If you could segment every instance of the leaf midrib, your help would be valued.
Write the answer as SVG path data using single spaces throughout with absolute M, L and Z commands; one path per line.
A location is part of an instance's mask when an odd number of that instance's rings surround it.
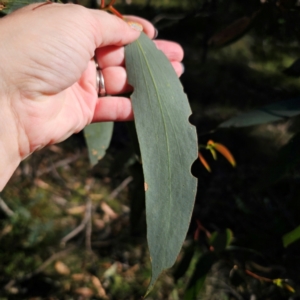
M 165 135 L 167 143 L 167 147 L 168 167 L 168 174 L 169 178 L 170 180 L 171 179 L 170 160 L 170 150 L 169 139 L 167 134 L 167 130 L 165 118 L 163 113 L 160 94 L 158 92 L 158 88 L 154 79 L 150 65 L 144 52 L 143 48 L 140 43 L 138 39 L 137 41 L 137 44 L 143 56 L 147 66 L 152 81 L 155 88 L 155 90 L 157 97 L 159 105 L 159 108 L 161 112 L 163 123 Z M 168 205 L 170 208 L 171 198 L 171 184 L 169 183 L 168 185 L 169 193 L 168 201 Z M 168 225 L 167 232 L 169 232 L 170 222 L 168 222 Z M 170 220 L 170 215 L 169 213 L 168 219 Z M 172 181 L 168 180 L 168 182 L 170 182 Z M 168 210 L 169 212 L 171 211 L 169 210 Z

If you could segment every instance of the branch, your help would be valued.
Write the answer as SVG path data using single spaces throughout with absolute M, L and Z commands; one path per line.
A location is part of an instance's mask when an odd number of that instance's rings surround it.
M 134 177 L 130 176 L 126 178 L 117 188 L 112 191 L 108 197 L 109 198 L 116 198 L 119 193 L 126 187 L 127 187 L 129 183 L 134 179 L 132 178 Z
M 269 282 L 273 282 L 273 280 L 272 279 L 260 276 L 246 269 L 245 268 L 245 273 L 251 276 L 256 279 L 261 280 L 259 281 Z
M 64 246 L 67 242 L 78 234 L 82 231 L 83 231 L 86 226 L 91 218 L 92 210 L 92 202 L 90 198 L 89 197 L 87 203 L 86 208 L 85 215 L 82 221 L 78 227 L 77 227 L 63 238 L 61 241 L 61 245 Z
M 90 217 L 86 225 L 86 230 L 85 235 L 86 233 L 86 238 L 85 243 L 87 250 L 91 252 L 92 250 L 91 242 L 92 228 L 92 220 Z
M 49 167 L 43 170 L 41 170 L 37 171 L 36 176 L 39 177 L 44 174 L 51 172 L 54 169 L 65 166 L 75 161 L 80 157 L 80 153 L 76 153 L 76 154 L 72 156 L 54 163 Z
M 7 205 L 1 197 L 0 198 L 0 207 L 5 214 L 9 217 L 11 217 L 15 214 Z

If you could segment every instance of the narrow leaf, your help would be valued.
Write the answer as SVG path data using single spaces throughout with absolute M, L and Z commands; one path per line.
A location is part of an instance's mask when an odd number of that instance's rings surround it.
M 46 3 L 46 1 L 44 0 L 0 0 L 0 12 L 4 14 L 9 14 L 18 9 L 33 3 Z M 54 1 L 52 2 L 56 2 L 58 1 Z M 50 1 L 49 3 L 51 3 Z
M 209 238 L 209 243 L 213 248 L 214 251 L 219 252 L 223 251 L 229 246 L 232 241 L 233 237 L 233 234 L 231 230 L 227 228 L 224 232 L 213 232 L 210 239 Z
M 194 256 L 196 247 L 194 243 L 190 243 L 192 244 L 190 245 L 185 249 L 181 259 L 176 267 L 175 272 L 174 270 L 173 276 L 176 283 L 178 280 L 179 279 L 185 275 L 187 271 Z
M 289 246 L 291 244 L 295 242 L 300 239 L 300 225 L 293 230 L 284 235 L 282 239 L 283 240 L 283 244 L 285 248 Z
M 198 157 L 203 166 L 205 167 L 208 172 L 211 172 L 211 169 L 209 165 L 203 156 L 199 151 L 198 153 Z
M 226 146 L 223 145 L 219 143 L 216 143 L 211 140 L 209 141 L 208 142 L 208 146 L 210 146 L 209 149 L 212 150 L 210 149 L 216 150 L 220 153 L 228 160 L 230 164 L 234 167 L 236 166 L 236 164 L 235 160 L 233 156 Z
M 293 64 L 283 71 L 283 73 L 289 76 L 294 77 L 299 77 L 300 75 L 300 59 L 297 59 L 297 60 L 293 62 Z
M 101 123 L 97 123 L 91 124 L 85 127 L 84 132 L 84 134 L 88 148 L 89 156 L 90 161 L 92 166 L 93 166 L 104 156 L 109 145 L 111 140 L 113 128 L 113 122 L 105 122 Z
M 214 148 L 210 147 L 208 148 L 211 153 L 214 160 L 217 160 L 217 154 Z
M 221 31 L 212 36 L 208 42 L 209 45 L 216 46 L 218 47 L 223 46 L 237 39 L 243 35 L 249 28 L 252 22 L 252 18 L 250 17 L 245 16 L 235 21 L 230 25 Z
M 243 127 L 250 126 L 272 122 L 276 121 L 285 120 L 300 114 L 300 98 L 295 98 L 284 101 L 277 102 L 252 111 L 235 116 L 228 120 L 222 123 L 217 127 L 221 128 L 238 127 Z
M 152 278 L 148 289 L 148 293 L 161 272 L 174 264 L 187 232 L 193 208 L 197 182 L 190 172 L 191 166 L 197 156 L 197 141 L 196 130 L 188 121 L 191 112 L 186 95 L 184 94 L 182 86 L 172 66 L 165 56 L 146 35 L 142 33 L 139 39 L 125 48 L 126 64 L 129 82 L 134 88 L 132 99 L 136 127 L 140 146 L 145 180 L 146 200 L 147 234 L 152 266 Z
M 291 293 L 295 293 L 295 289 L 289 284 L 286 281 L 288 280 L 279 278 L 278 279 L 274 279 L 273 282 L 276 285 L 282 288 L 284 288 L 291 292 Z
M 198 299 L 198 297 L 197 297 L 199 293 L 203 288 L 206 277 L 212 266 L 217 260 L 217 255 L 213 252 L 207 252 L 200 257 L 197 263 L 193 274 L 190 279 L 190 281 L 185 292 L 184 296 L 184 300 L 189 300 Z

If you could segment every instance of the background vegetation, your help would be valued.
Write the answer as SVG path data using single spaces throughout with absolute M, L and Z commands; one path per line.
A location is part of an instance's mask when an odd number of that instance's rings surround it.
M 152 21 L 159 30 L 159 38 L 172 39 L 183 45 L 185 52 L 185 71 L 182 82 L 192 106 L 191 122 L 196 125 L 201 145 L 211 139 L 227 146 L 236 158 L 237 168 L 232 168 L 225 159 L 213 160 L 208 152 L 202 152 L 212 168 L 211 174 L 197 161 L 192 168 L 193 174 L 199 178 L 198 194 L 187 240 L 174 268 L 162 276 L 148 299 L 183 299 L 273 299 L 298 299 L 300 294 L 300 251 L 299 232 L 300 218 L 299 119 L 295 117 L 278 122 L 249 127 L 215 130 L 220 123 L 239 113 L 276 102 L 299 98 L 299 53 L 300 10 L 299 1 L 288 0 L 250 1 L 200 0 L 187 1 L 165 0 L 126 0 L 118 2 L 118 8 L 123 13 L 140 15 Z M 83 134 L 75 135 L 63 143 L 39 151 L 23 162 L 1 195 L 0 226 L 0 299 L 141 299 L 149 282 L 151 273 L 145 236 L 146 228 L 144 212 L 143 180 L 141 168 L 134 155 L 126 124 L 116 124 L 111 146 L 106 156 L 94 169 L 90 170 Z M 83 3 L 94 8 L 96 3 Z M 297 111 L 297 104 L 292 109 Z

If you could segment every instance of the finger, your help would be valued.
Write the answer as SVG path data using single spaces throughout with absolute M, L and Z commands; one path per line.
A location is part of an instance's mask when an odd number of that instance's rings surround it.
M 169 41 L 161 40 L 155 40 L 154 42 L 159 50 L 161 50 L 167 57 L 170 61 L 182 61 L 182 60 L 184 56 L 184 52 L 181 46 L 177 43 Z
M 135 24 L 129 23 L 122 19 L 116 16 L 103 11 L 95 10 L 90 10 L 91 14 L 93 15 L 94 35 L 96 46 L 96 48 L 102 47 L 110 45 L 120 46 L 125 45 L 131 43 L 137 39 L 143 29 L 143 27 L 140 23 L 136 22 Z M 147 31 L 151 30 L 149 24 L 147 24 Z M 143 19 L 138 18 L 139 20 Z
M 129 24 L 122 19 L 105 11 L 90 9 L 88 9 L 82 6 L 69 3 L 68 4 L 52 3 L 49 5 L 40 5 L 39 3 L 35 3 L 17 11 L 14 13 L 21 13 L 29 10 L 35 16 L 39 16 L 39 18 L 45 20 L 44 22 L 49 21 L 49 16 L 53 15 L 57 21 L 54 26 L 62 24 L 60 23 L 70 24 L 63 29 L 71 31 L 77 30 L 78 34 L 86 36 L 88 39 L 94 42 L 94 49 L 105 46 L 110 45 L 122 46 L 132 42 L 138 38 L 143 28 L 140 24 Z M 146 22 L 148 32 L 150 26 Z
M 102 70 L 101 70 L 104 77 L 106 92 L 107 94 L 111 95 L 115 95 L 119 94 L 126 93 L 132 90 L 132 89 L 127 83 L 127 75 L 126 71 L 124 67 L 109 67 Z
M 180 62 L 171 62 L 174 69 L 178 77 L 180 77 L 184 72 L 184 65 Z
M 128 15 L 124 16 L 126 20 L 128 20 L 139 23 L 140 24 L 143 26 L 143 30 L 149 37 L 151 39 L 155 38 L 156 32 L 156 30 L 152 23 L 142 18 L 135 16 L 126 16 Z
M 129 121 L 133 119 L 133 112 L 132 105 L 130 99 L 124 97 L 109 96 L 105 97 L 98 98 L 95 108 L 94 115 L 92 122 L 117 121 Z M 106 83 L 107 81 L 106 88 L 107 92 L 113 94 L 118 93 L 118 90 L 122 90 L 125 91 L 130 89 L 130 85 L 127 85 L 126 74 L 125 69 L 121 67 L 113 67 L 102 70 Z M 183 65 L 179 62 L 172 62 L 172 64 L 179 77 L 183 71 Z M 110 76 L 114 77 L 119 76 L 119 80 L 114 83 L 109 83 L 108 80 Z
M 90 37 L 91 33 L 95 43 L 95 49 L 102 46 L 113 45 L 122 46 L 130 43 L 137 39 L 143 29 L 140 24 L 129 24 L 122 19 L 105 11 L 90 9 L 88 9 L 82 6 L 69 3 L 67 4 L 51 3 L 51 5 L 44 5 L 37 8 L 34 12 L 37 13 L 41 16 L 45 13 L 55 13 L 56 17 L 62 16 L 64 18 L 68 18 L 72 15 L 73 23 L 80 24 L 78 31 L 80 33 L 84 33 Z M 29 6 L 32 10 L 32 7 L 36 7 L 40 4 L 36 4 Z
M 98 98 L 95 108 L 94 114 L 92 122 L 118 121 L 129 121 L 133 119 L 133 112 L 132 105 L 130 99 L 124 97 L 109 96 L 105 97 Z M 182 64 L 178 62 L 172 62 L 173 67 L 178 75 L 182 74 L 183 71 Z M 110 89 L 111 87 L 107 88 Z M 129 88 L 129 86 L 126 87 Z
M 123 66 L 125 65 L 124 60 L 124 49 L 123 47 L 111 46 L 105 46 L 107 47 L 102 47 L 97 49 L 95 53 L 99 66 L 102 69 L 112 66 Z
M 110 67 L 106 68 L 101 70 L 101 71 L 103 75 L 105 84 L 106 93 L 110 95 L 115 95 L 127 93 L 131 91 L 132 91 L 132 87 L 127 83 L 127 75 L 126 71 L 124 67 Z M 176 61 L 171 63 L 178 77 L 180 77 L 184 71 L 184 67 L 183 67 L 182 63 Z
M 123 47 L 111 46 L 99 48 L 96 51 L 96 55 L 99 65 L 101 69 L 112 66 L 124 66 L 125 56 Z M 174 42 L 167 41 L 161 40 L 156 40 L 154 42 L 159 50 L 163 51 L 164 53 L 170 61 L 182 61 L 184 54 L 182 47 L 178 44 Z
M 106 97 L 98 98 L 92 122 L 118 121 L 128 121 L 133 119 L 133 112 L 131 102 L 129 98 L 123 97 L 110 97 Z

